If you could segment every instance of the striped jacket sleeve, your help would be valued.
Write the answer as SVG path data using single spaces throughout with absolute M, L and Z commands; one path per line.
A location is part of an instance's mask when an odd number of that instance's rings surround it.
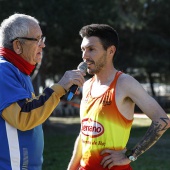
M 46 88 L 40 96 L 34 97 L 30 99 L 24 99 L 13 103 L 4 109 L 2 113 L 2 117 L 11 125 L 20 130 L 23 131 L 29 130 L 41 124 L 48 118 L 60 101 L 60 99 L 65 93 L 65 89 L 64 91 L 63 87 L 58 84 L 54 84 L 51 88 Z

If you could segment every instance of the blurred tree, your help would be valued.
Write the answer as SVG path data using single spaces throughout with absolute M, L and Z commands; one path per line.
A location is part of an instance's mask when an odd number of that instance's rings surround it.
M 78 33 L 82 26 L 93 23 L 102 23 L 109 24 L 115 28 L 118 31 L 120 39 L 120 45 L 117 56 L 115 59 L 115 66 L 119 69 L 126 72 L 127 68 L 145 68 L 151 83 L 152 91 L 154 96 L 153 82 L 155 81 L 152 73 L 159 72 L 161 77 L 168 81 L 170 70 L 170 56 L 169 58 L 170 50 L 170 32 L 169 34 L 170 27 L 169 23 L 170 9 L 170 1 L 165 2 L 162 0 L 141 0 L 137 1 L 131 0 L 109 0 L 105 1 L 103 0 L 99 1 L 95 0 L 76 0 L 72 1 L 68 0 L 50 0 L 46 1 L 34 0 L 25 1 L 19 0 L 0 0 L 0 8 L 1 12 L 0 16 L 0 20 L 2 20 L 15 12 L 24 13 L 34 16 L 39 20 L 44 34 L 47 38 L 43 61 L 39 71 L 41 76 L 37 81 L 44 85 L 43 83 L 45 79 L 50 77 L 56 79 L 56 74 L 60 77 L 65 70 L 76 68 L 81 60 L 81 51 L 80 49 L 81 39 Z
M 120 48 L 120 54 L 118 58 L 117 63 L 119 67 L 122 66 L 125 71 L 128 67 L 137 68 L 144 68 L 148 76 L 147 77 L 151 86 L 152 94 L 154 96 L 156 95 L 154 89 L 153 83 L 155 82 L 154 73 L 160 73 L 160 81 L 163 82 L 166 80 L 170 81 L 170 79 L 166 79 L 170 72 L 170 56 L 169 58 L 170 50 L 170 35 L 169 31 L 170 27 L 169 22 L 170 10 L 170 2 L 164 3 L 163 4 L 163 0 L 142 0 L 138 1 L 128 0 L 118 1 L 119 12 L 121 18 L 119 23 L 120 25 L 120 37 L 121 41 Z M 127 60 L 124 59 L 127 58 Z

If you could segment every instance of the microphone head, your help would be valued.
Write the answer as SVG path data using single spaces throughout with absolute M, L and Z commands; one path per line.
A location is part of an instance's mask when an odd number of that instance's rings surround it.
M 82 62 L 78 65 L 77 69 L 85 73 L 86 73 L 87 69 L 87 63 L 83 62 Z

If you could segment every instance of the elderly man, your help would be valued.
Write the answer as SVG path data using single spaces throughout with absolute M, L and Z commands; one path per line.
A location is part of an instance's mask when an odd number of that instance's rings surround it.
M 78 70 L 66 71 L 64 75 L 58 83 L 44 90 L 42 94 L 36 97 L 34 91 L 30 77 L 30 75 L 34 69 L 37 63 L 41 62 L 42 56 L 42 51 L 45 46 L 45 37 L 42 36 L 42 32 L 38 20 L 33 17 L 23 14 L 14 14 L 2 22 L 0 28 L 0 116 L 0 170 L 41 170 L 42 168 L 43 156 L 42 158 L 44 144 L 42 124 L 50 115 L 54 109 L 59 104 L 60 99 L 73 84 L 80 86 L 84 83 L 84 73 Z

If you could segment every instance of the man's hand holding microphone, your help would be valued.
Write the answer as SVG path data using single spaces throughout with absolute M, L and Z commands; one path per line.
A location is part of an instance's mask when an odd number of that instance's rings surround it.
M 67 71 L 65 73 L 58 83 L 60 85 L 68 92 L 67 100 L 71 100 L 73 96 L 78 88 L 78 87 L 82 87 L 84 82 L 85 82 L 84 76 L 86 75 L 87 65 L 85 62 L 82 62 L 78 65 L 77 70 L 73 70 Z

